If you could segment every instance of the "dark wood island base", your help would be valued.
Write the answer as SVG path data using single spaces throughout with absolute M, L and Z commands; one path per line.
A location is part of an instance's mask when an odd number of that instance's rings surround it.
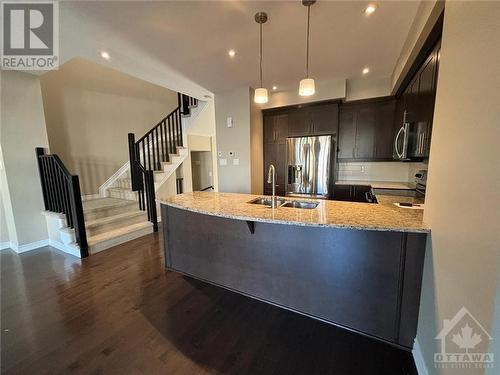
M 378 339 L 411 351 L 416 333 L 425 246 L 427 234 L 395 231 L 384 231 L 322 227 L 248 221 L 205 214 L 161 204 L 162 225 L 164 229 L 165 259 L 167 268 L 218 286 Z

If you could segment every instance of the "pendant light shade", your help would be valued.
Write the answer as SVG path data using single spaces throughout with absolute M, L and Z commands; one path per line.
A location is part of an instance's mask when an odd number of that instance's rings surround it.
M 310 31 L 310 8 L 317 0 L 302 0 L 302 4 L 307 7 L 307 25 L 306 48 L 306 77 L 300 81 L 299 88 L 299 96 L 310 96 L 315 94 L 315 84 L 314 79 L 309 77 L 309 45 L 310 35 L 309 37 Z
M 262 35 L 262 25 L 266 22 L 268 18 L 266 12 L 259 12 L 255 14 L 255 20 L 260 26 L 260 42 L 259 46 L 260 68 L 260 87 L 256 89 L 254 95 L 254 102 L 259 104 L 263 104 L 268 102 L 268 93 L 267 89 L 263 87 L 263 72 L 262 63 L 263 57 L 262 48 L 263 44 Z
M 268 92 L 266 88 L 258 88 L 255 90 L 254 97 L 254 102 L 259 104 L 263 104 L 268 102 Z
M 302 96 L 310 96 L 314 94 L 315 94 L 315 84 L 314 79 L 310 78 L 305 78 L 300 81 L 299 88 L 299 95 Z

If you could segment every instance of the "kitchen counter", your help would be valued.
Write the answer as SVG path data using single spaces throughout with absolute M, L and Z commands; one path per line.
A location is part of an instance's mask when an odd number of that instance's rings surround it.
M 378 196 L 380 204 L 358 203 L 339 201 L 321 201 L 316 209 L 305 209 L 280 207 L 276 208 L 246 203 L 259 196 L 254 195 L 206 192 L 195 192 L 178 195 L 161 202 L 161 208 L 166 268 L 292 311 L 367 335 L 410 351 L 416 335 L 420 290 L 428 228 L 423 224 L 421 211 L 399 208 L 392 203 L 406 197 Z
M 260 197 L 256 195 L 210 192 L 192 192 L 174 196 L 166 200 L 160 200 L 160 203 L 168 206 L 203 214 L 226 218 L 258 222 L 286 224 L 304 226 L 341 228 L 380 231 L 388 231 L 414 233 L 427 233 L 431 231 L 423 222 L 423 210 L 413 210 L 396 207 L 393 202 L 406 201 L 411 198 L 378 195 L 379 204 L 359 203 L 338 201 L 306 199 L 301 200 L 318 201 L 319 205 L 314 209 L 292 208 L 279 207 L 275 209 L 257 204 L 248 204 L 251 200 Z
M 348 180 L 344 180 L 342 181 L 336 181 L 335 184 L 340 185 L 369 185 L 375 189 L 386 189 L 407 190 L 415 190 L 415 183 L 403 182 L 377 181 L 370 181 Z

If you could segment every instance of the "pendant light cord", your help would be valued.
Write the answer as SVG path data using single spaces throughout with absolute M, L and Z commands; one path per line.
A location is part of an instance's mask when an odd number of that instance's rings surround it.
M 260 87 L 263 87 L 262 82 L 263 84 L 263 70 L 262 65 L 263 55 L 262 30 L 262 23 L 260 23 Z
M 307 6 L 308 11 L 307 20 L 307 33 L 306 52 L 306 78 L 309 78 L 309 46 L 310 22 L 310 5 Z

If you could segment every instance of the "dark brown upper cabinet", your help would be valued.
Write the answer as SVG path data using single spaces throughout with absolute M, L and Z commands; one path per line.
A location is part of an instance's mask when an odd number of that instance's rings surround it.
M 395 133 L 402 127 L 405 121 L 411 123 L 411 135 L 408 140 L 409 144 L 407 152 L 410 158 L 423 159 L 429 156 L 431 134 L 437 85 L 438 70 L 440 50 L 440 41 L 431 51 L 410 81 L 408 85 L 398 100 Z M 393 146 L 393 154 L 396 155 L 395 151 Z
M 325 135 L 334 134 L 337 132 L 338 122 L 338 105 L 335 103 L 315 105 L 294 109 L 290 111 L 288 131 L 289 137 L 295 137 L 317 135 Z
M 396 106 L 396 101 L 392 98 L 387 98 L 381 99 L 377 99 L 346 103 L 340 106 L 339 136 L 338 155 L 339 161 L 367 161 L 388 160 L 392 160 L 392 146 L 394 130 L 394 122 Z
M 288 122 L 289 114 L 283 114 L 275 113 L 277 114 L 268 115 L 264 116 L 264 143 L 274 143 L 285 142 L 288 135 Z
M 289 113 L 275 113 L 264 114 L 263 122 L 264 130 L 264 194 L 272 194 L 272 185 L 267 183 L 267 173 L 270 165 L 274 164 L 276 173 L 275 178 L 276 190 L 276 194 L 283 196 L 285 192 L 286 152 L 286 139 L 288 136 L 288 129 Z

